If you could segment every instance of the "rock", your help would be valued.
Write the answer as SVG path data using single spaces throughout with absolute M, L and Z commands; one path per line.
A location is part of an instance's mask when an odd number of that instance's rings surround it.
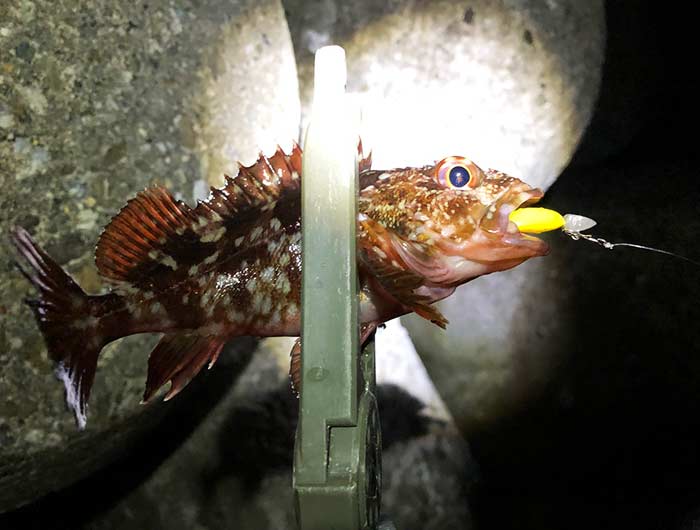
M 470 496 L 477 477 L 476 464 L 461 436 L 450 429 L 401 442 L 383 454 L 384 471 L 382 504 L 384 513 L 395 523 L 396 529 L 415 530 L 435 530 L 442 529 L 469 530 L 477 526 L 473 523 L 470 507 Z
M 386 323 L 384 327 L 377 330 L 375 341 L 376 354 L 375 359 L 377 384 L 399 386 L 412 396 L 421 402 L 426 409 L 430 411 L 430 416 L 447 422 L 454 422 L 450 414 L 433 383 L 411 340 L 407 331 L 401 324 L 400 319 L 395 319 Z
M 251 362 L 222 399 L 193 433 L 171 454 L 157 461 L 158 466 L 144 477 L 143 467 L 149 469 L 160 446 L 177 432 L 177 421 L 170 425 L 165 422 L 153 431 L 154 441 L 146 443 L 118 464 L 118 469 L 107 469 L 58 495 L 0 518 L 0 526 L 14 530 L 45 527 L 50 520 L 52 528 L 103 530 L 128 527 L 155 530 L 182 530 L 196 528 L 232 528 L 266 530 L 295 528 L 292 482 L 292 457 L 299 402 L 290 391 L 287 373 L 290 340 L 268 339 L 261 343 Z M 378 386 L 378 400 L 383 433 L 384 465 L 383 511 L 402 529 L 449 528 L 470 529 L 469 499 L 476 476 L 475 465 L 466 443 L 452 425 L 426 415 L 424 405 L 397 385 Z M 75 506 L 78 500 L 89 506 L 100 505 L 102 510 L 87 514 L 58 509 L 63 506 Z M 98 488 L 101 499 L 97 504 L 91 500 Z M 140 482 L 129 479 L 130 475 L 144 478 Z
M 700 482 L 700 420 L 697 415 L 700 380 L 700 269 L 684 260 L 633 248 L 617 247 L 610 251 L 586 241 L 573 241 L 559 234 L 547 259 L 553 280 L 541 291 L 528 290 L 533 300 L 527 319 L 530 326 L 549 325 L 567 327 L 565 345 L 550 345 L 546 336 L 530 347 L 529 358 L 550 356 L 557 363 L 549 368 L 550 381 L 539 400 L 531 393 L 518 403 L 514 397 L 508 417 L 493 418 L 490 426 L 468 437 L 481 469 L 479 517 L 492 528 L 554 528 L 566 519 L 568 528 L 587 529 L 605 519 L 608 528 L 698 528 L 700 512 L 697 501 Z M 601 167 L 568 169 L 551 189 L 551 201 L 564 211 L 579 211 L 599 221 L 592 233 L 613 242 L 625 241 L 654 246 L 699 261 L 700 189 L 697 184 L 698 153 L 695 138 L 686 134 L 697 122 L 686 110 L 696 96 L 688 86 L 690 99 L 676 99 L 676 112 L 648 125 L 625 153 Z M 505 380 L 502 393 L 510 392 L 510 383 L 530 374 L 527 356 L 500 372 Z M 677 88 L 687 74 L 680 68 L 670 80 L 663 99 L 677 97 Z M 676 31 L 676 17 L 668 13 L 669 29 Z M 581 498 L 596 498 L 582 510 Z M 460 388 L 451 387 L 453 399 L 458 399 Z M 692 32 L 684 32 L 684 39 L 693 40 Z
M 512 270 L 479 278 L 459 288 L 454 295 L 437 304 L 450 323 L 444 331 L 413 314 L 402 318 L 429 373 L 461 431 L 466 436 L 510 415 L 538 397 L 547 386 L 562 361 L 562 354 L 567 351 L 571 321 L 562 317 L 570 290 L 560 282 L 551 256 L 523 264 Z
M 575 451 L 564 441 L 565 459 L 575 461 L 583 474 L 618 451 L 627 455 L 629 440 L 644 439 L 647 431 L 682 437 L 694 419 L 700 370 L 700 357 L 689 352 L 700 351 L 698 268 L 680 259 L 622 246 L 610 251 L 586 241 L 571 241 L 560 233 L 552 233 L 552 254 L 507 272 L 479 278 L 438 306 L 451 321 L 445 333 L 413 316 L 403 319 L 429 372 L 456 421 L 466 435 L 515 424 L 503 438 L 518 436 L 522 445 L 526 429 L 545 449 L 558 444 L 557 435 L 580 444 Z M 605 166 L 569 169 L 549 191 L 549 202 L 562 212 L 578 212 L 598 221 L 591 233 L 613 242 L 630 242 L 660 248 L 699 261 L 696 240 L 700 224 L 695 148 L 678 133 L 659 138 L 659 124 L 647 128 L 646 140 Z M 583 437 L 588 433 L 604 433 L 606 452 L 570 459 L 570 455 L 588 453 Z M 662 453 L 653 437 L 638 454 Z M 559 414 L 580 418 L 560 427 Z M 640 474 L 638 460 L 632 459 L 629 467 Z M 510 445 L 502 452 L 517 460 Z M 553 473 L 562 476 L 562 466 L 555 465 Z M 685 105 L 679 105 L 683 117 Z
M 481 165 L 503 170 L 546 189 L 570 160 L 591 117 L 600 83 L 605 41 L 603 2 L 513 0 L 506 2 L 373 2 L 368 0 L 350 5 L 329 0 L 311 3 L 285 0 L 297 57 L 303 108 L 308 108 L 311 93 L 312 51 L 321 44 L 338 43 L 346 47 L 349 64 L 348 85 L 364 106 L 363 119 L 374 150 L 375 168 L 421 164 L 452 154 L 468 155 Z M 440 305 L 452 323 L 445 334 L 423 319 L 409 317 L 404 320 L 430 375 L 460 428 L 466 429 L 509 412 L 522 397 L 538 391 L 549 378 L 553 348 L 564 339 L 563 330 L 552 323 L 557 311 L 556 300 L 549 302 L 536 325 L 529 325 L 528 316 L 538 305 L 536 294 L 554 285 L 546 262 L 540 259 L 507 273 L 476 280 Z M 544 352 L 530 348 L 542 338 L 553 345 Z
M 425 164 L 453 153 L 471 157 L 480 165 L 498 168 L 546 189 L 567 165 L 591 117 L 599 86 L 605 41 L 603 2 L 513 0 L 494 3 L 486 0 L 425 2 L 406 0 L 390 2 L 364 0 L 357 2 L 284 0 L 297 59 L 304 114 L 308 116 L 313 80 L 313 52 L 321 45 L 336 43 L 345 47 L 349 64 L 348 89 L 356 95 L 363 109 L 363 134 L 374 149 L 375 168 Z
M 345 46 L 349 64 L 348 87 L 363 104 L 363 130 L 374 150 L 375 168 L 424 164 L 451 154 L 467 155 L 483 166 L 495 167 L 546 189 L 568 164 L 591 117 L 600 84 L 605 42 L 604 2 L 578 2 L 574 0 L 489 2 L 485 0 L 425 2 L 403 0 L 388 3 L 368 0 L 353 2 L 285 0 L 298 66 L 303 108 L 307 116 L 312 90 L 312 52 L 320 45 L 335 43 Z M 440 306 L 452 323 L 445 334 L 426 321 L 411 317 L 404 320 L 432 379 L 462 431 L 510 412 L 523 396 L 537 394 L 551 375 L 553 350 L 564 338 L 565 329 L 554 324 L 561 296 L 550 297 L 535 325 L 529 325 L 528 315 L 539 308 L 538 295 L 555 285 L 546 261 L 540 260 L 508 273 L 483 278 L 463 288 Z M 532 348 L 541 338 L 552 345 L 546 349 Z
M 293 52 L 281 5 L 275 0 L 207 0 L 195 3 L 154 0 L 144 3 L 117 3 L 106 0 L 91 0 L 80 5 L 29 0 L 8 3 L 0 12 L 0 185 L 0 233 L 5 234 L 12 224 L 22 225 L 91 292 L 101 288 L 91 257 L 101 228 L 133 194 L 157 180 L 187 201 L 206 192 L 205 182 L 218 183 L 224 171 L 235 172 L 235 160 L 252 161 L 259 147 L 270 152 L 277 142 L 287 142 L 298 135 L 299 104 Z M 33 319 L 21 300 L 30 293 L 27 283 L 13 270 L 6 235 L 0 236 L 0 362 L 3 367 L 0 387 L 0 512 L 70 483 L 104 465 L 163 416 L 159 406 L 139 407 L 146 371 L 146 355 L 155 337 L 134 337 L 109 346 L 102 355 L 91 402 L 88 429 L 80 434 L 65 407 L 61 385 L 55 378 Z

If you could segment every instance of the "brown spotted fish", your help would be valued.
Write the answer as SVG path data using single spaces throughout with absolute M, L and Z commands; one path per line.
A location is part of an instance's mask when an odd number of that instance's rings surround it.
M 238 336 L 296 336 L 300 335 L 301 241 L 300 198 L 301 150 L 296 144 L 289 155 L 279 149 L 270 157 L 261 156 L 252 166 L 244 167 L 220 189 L 212 188 L 208 199 L 193 208 L 175 199 L 164 187 L 151 187 L 139 193 L 110 221 L 96 245 L 96 264 L 101 277 L 111 285 L 109 293 L 88 296 L 21 227 L 13 228 L 11 237 L 21 259 L 20 270 L 39 292 L 38 299 L 28 300 L 65 387 L 67 402 L 74 411 L 80 428 L 85 426 L 88 400 L 100 351 L 110 341 L 136 333 L 157 332 L 165 334 L 150 355 L 144 401 L 148 401 L 167 382 L 172 383 L 164 399 L 171 399 L 206 365 L 213 366 L 226 341 Z M 370 169 L 370 157 L 361 157 L 358 227 L 358 254 L 360 277 L 360 313 L 364 338 L 382 322 L 413 311 L 444 328 L 448 321 L 431 304 L 450 295 L 457 286 L 484 274 L 511 268 L 532 257 L 545 255 L 549 249 L 543 241 L 521 233 L 508 217 L 513 209 L 539 201 L 543 192 L 501 172 L 481 169 L 467 158 L 450 157 L 430 166 L 379 171 Z M 298 382 L 299 350 L 296 346 L 292 372 Z

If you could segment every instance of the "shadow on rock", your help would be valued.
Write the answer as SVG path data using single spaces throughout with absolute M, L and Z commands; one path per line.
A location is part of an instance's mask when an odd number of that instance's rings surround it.
M 262 481 L 269 475 L 292 467 L 295 436 L 298 419 L 298 400 L 291 391 L 289 385 L 285 384 L 276 389 L 241 403 L 228 418 L 220 431 L 218 464 L 202 475 L 202 488 L 207 498 L 215 498 L 213 494 L 219 483 L 231 477 L 239 478 L 245 496 L 250 497 L 258 493 Z M 422 414 L 425 405 L 400 387 L 393 385 L 381 385 L 377 390 L 384 451 L 398 442 L 405 441 L 426 434 L 433 420 Z
M 194 379 L 190 385 L 169 405 L 160 427 L 130 447 L 125 449 L 122 457 L 101 471 L 63 490 L 49 494 L 36 502 L 0 516 L 0 527 L 4 530 L 27 530 L 50 528 L 57 530 L 74 530 L 78 528 L 89 528 L 91 519 L 107 511 L 137 487 L 159 467 L 191 434 L 235 382 L 248 364 L 255 349 L 256 340 L 250 338 L 242 338 L 227 345 L 215 369 Z

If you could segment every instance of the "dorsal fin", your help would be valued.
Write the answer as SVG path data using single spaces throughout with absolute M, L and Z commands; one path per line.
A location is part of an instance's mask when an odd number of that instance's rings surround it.
M 239 173 L 233 178 L 227 176 L 224 188 L 211 188 L 209 197 L 192 208 L 180 201 L 175 200 L 165 187 L 155 186 L 138 193 L 110 222 L 100 237 L 96 251 L 96 262 L 100 275 L 115 282 L 141 283 L 156 267 L 169 267 L 174 271 L 182 259 L 196 261 L 198 254 L 196 247 L 209 247 L 216 244 L 231 226 L 253 217 L 256 212 L 272 209 L 283 193 L 297 193 L 300 187 L 301 148 L 295 143 L 289 156 L 279 147 L 269 159 L 261 153 L 256 162 L 250 166 L 239 165 Z M 213 251 L 207 248 L 207 256 Z
M 222 188 L 211 188 L 209 197 L 204 201 L 199 203 L 194 211 L 196 216 L 203 216 L 221 222 L 239 217 L 246 212 L 259 209 L 265 210 L 272 209 L 283 193 L 288 193 L 298 191 L 300 186 L 301 164 L 301 149 L 295 142 L 292 151 L 288 156 L 278 145 L 274 154 L 268 158 L 261 152 L 255 163 L 250 166 L 244 166 L 239 163 L 239 170 L 237 175 L 233 178 L 226 175 L 226 185 Z
M 211 188 L 209 196 L 206 201 L 199 203 L 194 212 L 199 215 L 209 215 L 209 211 L 213 211 L 223 218 L 230 218 L 246 211 L 259 208 L 271 209 L 283 193 L 298 192 L 300 188 L 302 167 L 302 151 L 298 144 L 294 141 L 291 153 L 287 155 L 278 145 L 274 154 L 268 158 L 261 152 L 255 163 L 250 166 L 244 166 L 239 163 L 239 171 L 235 177 L 225 176 L 226 184 L 223 188 Z M 372 153 L 364 154 L 361 138 L 358 143 L 359 171 L 371 169 Z
M 280 199 L 298 194 L 301 186 L 302 150 L 295 142 L 289 155 L 278 146 L 272 157 L 267 157 L 261 153 L 255 163 L 249 166 L 240 165 L 236 177 L 226 176 L 226 185 L 221 188 L 211 187 L 209 197 L 192 208 L 180 201 L 174 199 L 164 187 L 155 186 L 139 193 L 110 221 L 99 239 L 96 252 L 96 263 L 101 276 L 116 282 L 155 282 L 152 272 L 174 270 L 183 263 L 197 263 L 197 259 L 211 256 L 223 235 L 232 228 L 257 218 L 261 212 L 272 210 Z M 358 144 L 359 166 L 362 171 L 371 166 L 371 154 L 364 156 L 361 140 Z
M 159 186 L 154 186 L 139 193 L 125 205 L 122 209 L 109 223 L 100 237 L 97 245 L 95 258 L 97 267 L 102 276 L 113 281 L 132 281 L 132 271 L 150 261 L 159 261 L 163 259 L 161 250 L 169 240 L 181 234 L 191 226 L 193 221 L 192 209 L 182 202 L 174 199 L 166 188 Z

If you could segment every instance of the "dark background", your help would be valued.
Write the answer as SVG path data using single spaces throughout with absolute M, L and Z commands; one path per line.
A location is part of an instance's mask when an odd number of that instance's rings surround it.
M 601 250 L 580 248 L 591 243 L 557 241 L 555 252 L 561 265 L 561 278 L 575 287 L 571 305 L 576 323 L 569 360 L 544 397 L 513 417 L 469 439 L 481 472 L 476 498 L 472 502 L 478 529 L 630 528 L 641 529 L 700 529 L 700 269 L 677 259 L 630 249 Z M 608 1 L 606 8 L 608 39 L 602 88 L 594 119 L 572 163 L 548 192 L 545 204 L 562 211 L 585 212 L 600 223 L 592 232 L 612 241 L 627 241 L 660 247 L 700 261 L 700 176 L 696 104 L 700 92 L 697 77 L 697 19 L 689 12 L 669 3 Z

